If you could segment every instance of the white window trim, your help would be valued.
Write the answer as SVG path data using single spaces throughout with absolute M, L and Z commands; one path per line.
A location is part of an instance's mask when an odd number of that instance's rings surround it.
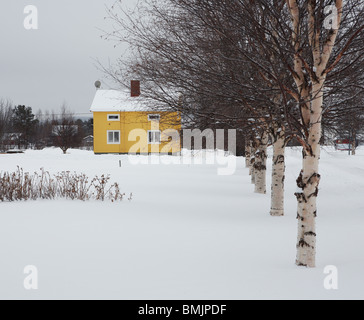
M 107 116 L 107 120 L 111 122 L 114 121 L 120 121 L 120 115 L 116 114 L 108 114 Z M 115 119 L 110 119 L 110 117 L 115 117 L 115 116 L 119 118 Z
M 107 144 L 110 145 L 120 145 L 121 143 L 121 134 L 120 130 L 108 130 L 107 133 Z M 113 133 L 118 132 L 119 134 L 119 142 L 110 142 L 109 139 L 109 133 L 111 132 Z
M 148 117 L 148 121 L 151 121 L 160 122 L 160 120 L 161 116 L 158 114 L 149 114 Z M 154 119 L 151 119 L 152 116 L 157 116 L 158 118 L 158 120 Z
M 148 142 L 148 144 L 151 145 L 160 145 L 161 143 L 162 138 L 161 135 L 162 134 L 160 130 L 149 130 L 148 133 L 148 138 L 147 136 Z M 160 141 L 158 142 L 154 142 L 150 141 L 150 133 L 154 133 L 157 132 L 160 134 Z

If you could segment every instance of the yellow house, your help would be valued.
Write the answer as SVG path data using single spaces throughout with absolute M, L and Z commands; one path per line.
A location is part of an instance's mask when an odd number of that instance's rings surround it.
M 178 112 L 155 112 L 145 106 L 145 101 L 140 95 L 140 83 L 133 81 L 131 92 L 111 90 L 97 90 L 95 97 L 90 110 L 93 114 L 94 122 L 94 154 L 125 154 L 129 153 L 136 154 L 149 154 L 153 153 L 166 154 L 179 154 L 181 150 L 181 143 L 179 138 L 179 134 L 181 130 L 181 118 Z

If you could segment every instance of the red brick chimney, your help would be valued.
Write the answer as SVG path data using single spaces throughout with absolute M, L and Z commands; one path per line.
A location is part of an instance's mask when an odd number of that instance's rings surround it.
M 131 83 L 131 97 L 139 97 L 141 95 L 140 82 L 141 81 L 136 80 L 132 80 Z

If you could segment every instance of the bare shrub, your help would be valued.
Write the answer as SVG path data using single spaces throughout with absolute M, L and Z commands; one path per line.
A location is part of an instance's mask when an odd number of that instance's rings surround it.
M 16 171 L 11 173 L 5 172 L 0 172 L 0 201 L 22 201 L 42 199 L 49 200 L 58 199 L 79 200 L 83 201 L 92 200 L 104 201 L 109 200 L 113 202 L 122 201 L 125 195 L 120 190 L 119 183 L 109 184 L 110 177 L 107 175 L 97 176 L 91 179 L 85 174 L 72 173 L 68 171 L 64 171 L 53 175 L 43 169 L 38 173 L 30 174 L 23 171 L 23 169 L 18 167 Z

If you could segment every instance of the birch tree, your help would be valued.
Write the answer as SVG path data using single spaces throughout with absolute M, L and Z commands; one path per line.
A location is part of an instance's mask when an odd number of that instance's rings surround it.
M 285 150 L 286 146 L 285 127 L 277 123 L 273 123 L 273 129 L 271 134 L 273 137 L 273 155 L 272 164 L 271 204 L 271 208 L 270 212 L 271 216 L 284 216 L 284 209 L 285 173 Z
M 263 129 L 259 134 L 259 138 L 257 140 L 257 148 L 255 154 L 254 172 L 255 176 L 254 183 L 255 181 L 255 193 L 266 194 L 266 177 L 267 163 L 267 159 L 268 155 L 267 154 L 268 136 L 267 132 Z
M 298 232 L 296 264 L 300 266 L 315 267 L 316 263 L 316 226 L 317 206 L 316 201 L 318 194 L 321 177 L 319 173 L 320 143 L 322 132 L 322 117 L 324 101 L 325 84 L 328 74 L 339 61 L 339 55 L 332 65 L 329 64 L 342 21 L 344 0 L 336 0 L 334 6 L 329 7 L 333 13 L 329 24 L 327 20 L 323 19 L 324 13 L 328 10 L 323 1 L 310 0 L 303 3 L 296 0 L 286 0 L 292 19 L 292 39 L 295 50 L 294 55 L 294 79 L 303 103 L 301 107 L 302 121 L 306 129 L 306 138 L 303 144 L 303 159 L 302 170 L 297 182 L 300 191 L 296 193 L 298 204 Z M 306 32 L 311 57 L 302 50 L 304 41 L 301 31 L 304 27 L 302 23 L 307 23 Z M 312 56 L 312 63 L 308 61 Z

